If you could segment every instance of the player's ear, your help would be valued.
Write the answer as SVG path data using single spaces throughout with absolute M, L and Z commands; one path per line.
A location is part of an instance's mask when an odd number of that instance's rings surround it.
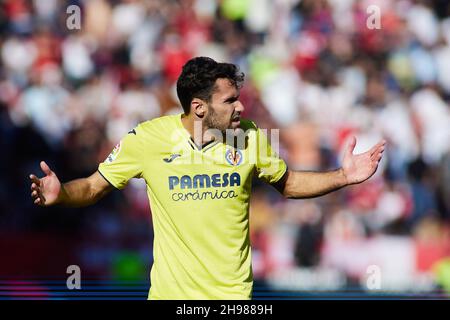
M 199 118 L 203 118 L 205 116 L 206 112 L 206 102 L 198 98 L 194 98 L 191 102 L 191 111 L 196 114 Z

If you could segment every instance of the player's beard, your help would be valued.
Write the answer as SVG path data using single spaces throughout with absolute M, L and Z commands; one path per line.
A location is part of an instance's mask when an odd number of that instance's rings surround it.
M 208 112 L 208 113 L 204 120 L 206 127 L 210 129 L 215 129 L 219 130 L 225 135 L 227 129 L 230 129 L 230 123 L 227 124 L 226 121 L 220 121 L 220 118 L 211 105 L 209 105 Z

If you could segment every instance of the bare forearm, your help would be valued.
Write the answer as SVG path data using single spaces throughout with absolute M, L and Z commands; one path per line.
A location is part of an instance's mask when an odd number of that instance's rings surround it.
M 87 206 L 93 204 L 99 200 L 103 195 L 99 190 L 95 190 L 92 186 L 88 178 L 82 178 L 67 182 L 62 184 L 61 192 L 58 198 L 58 203 L 65 206 L 76 207 L 80 207 Z
M 311 198 L 321 196 L 341 188 L 347 185 L 347 181 L 342 169 L 326 172 L 289 171 L 285 186 L 284 185 L 283 195 L 288 198 L 298 199 L 303 198 Z
M 58 204 L 75 207 L 86 206 L 94 203 L 113 189 L 113 187 L 97 170 L 90 177 L 73 180 L 62 184 L 57 176 L 43 160 L 40 165 L 46 176 L 39 178 L 31 173 L 29 177 L 31 181 L 31 194 L 34 204 L 45 207 Z

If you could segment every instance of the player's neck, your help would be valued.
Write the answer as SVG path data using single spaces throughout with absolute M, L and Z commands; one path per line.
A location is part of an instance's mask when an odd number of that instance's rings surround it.
M 201 146 L 217 138 L 208 130 L 208 129 L 201 120 L 196 119 L 192 118 L 194 117 L 182 115 L 181 120 L 184 127 L 188 132 L 195 143 L 199 146 Z

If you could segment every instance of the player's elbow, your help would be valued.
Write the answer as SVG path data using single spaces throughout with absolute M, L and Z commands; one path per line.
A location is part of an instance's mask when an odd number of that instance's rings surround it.
M 88 195 L 89 203 L 88 205 L 94 204 L 104 197 L 107 194 L 114 188 L 101 177 L 98 177 L 98 173 L 97 172 L 88 178 L 89 188 Z
M 91 186 L 90 189 L 90 198 L 89 196 L 90 201 L 89 205 L 97 203 L 100 199 L 101 199 L 107 194 L 111 191 L 112 188 L 106 187 Z

